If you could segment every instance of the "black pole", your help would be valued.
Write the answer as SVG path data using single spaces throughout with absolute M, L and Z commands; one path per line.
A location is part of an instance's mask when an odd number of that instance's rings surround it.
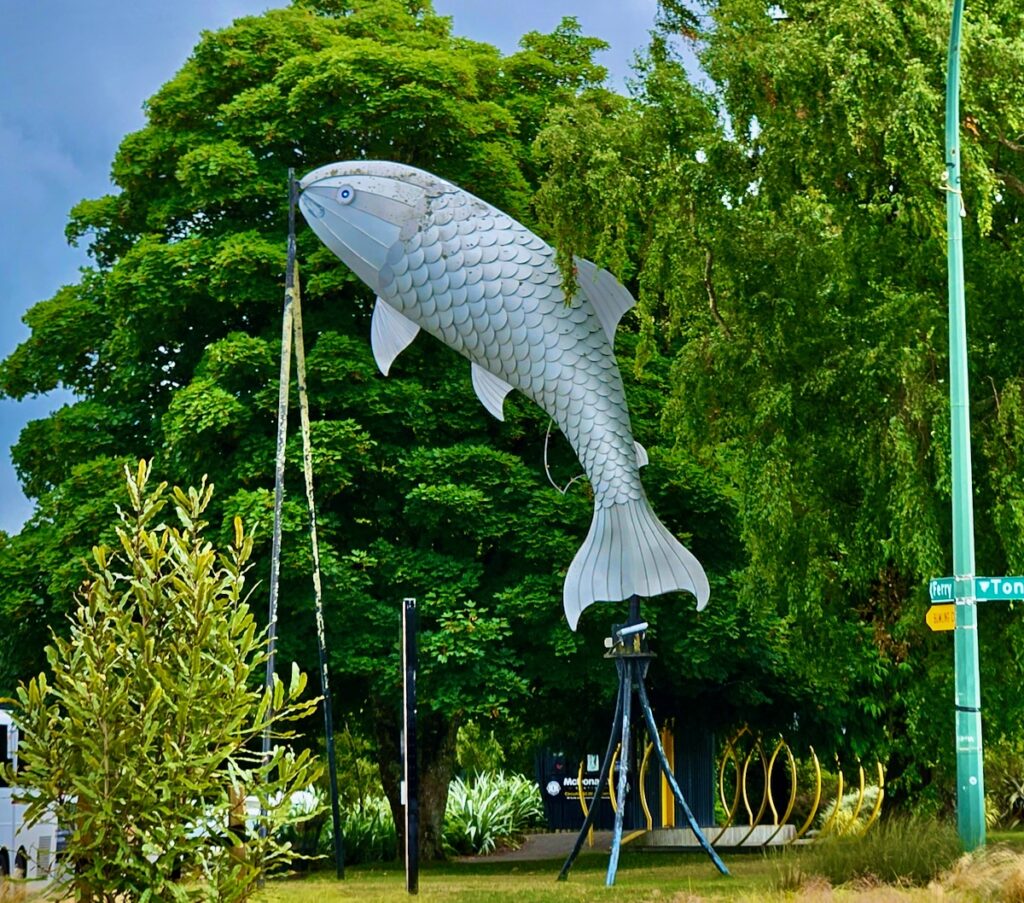
M 629 603 L 629 614 L 627 624 L 634 625 L 641 622 L 640 611 L 640 605 L 641 601 L 639 596 L 635 594 L 631 596 Z
M 323 611 L 323 599 L 317 521 L 314 490 L 310 418 L 306 375 L 300 285 L 296 267 L 291 279 L 293 287 L 293 330 L 303 452 L 303 469 L 309 519 L 309 530 L 313 564 L 314 605 L 325 734 L 331 802 L 334 853 L 337 879 L 344 879 L 344 841 L 341 823 L 333 722 L 333 711 Z M 299 192 L 293 169 L 289 169 L 290 193 L 289 221 L 290 229 L 294 229 L 294 214 Z M 290 237 L 290 247 L 294 247 L 294 233 Z
M 328 759 L 335 861 L 337 879 L 345 879 L 344 859 L 344 841 L 341 823 L 332 709 L 331 693 L 329 683 L 327 658 L 324 642 L 322 613 L 318 612 L 319 653 L 324 712 L 325 731 Z
M 417 651 L 416 626 L 416 599 L 407 597 L 403 602 L 402 629 L 402 648 L 404 693 L 403 720 L 403 796 L 405 819 L 405 860 L 407 893 L 418 894 L 418 782 L 416 734 L 416 673 Z

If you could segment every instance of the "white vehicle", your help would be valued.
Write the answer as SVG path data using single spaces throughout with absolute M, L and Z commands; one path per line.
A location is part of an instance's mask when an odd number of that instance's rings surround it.
M 49 877 L 53 869 L 57 844 L 57 824 L 55 819 L 46 819 L 27 829 L 24 824 L 24 806 L 14 802 L 13 798 L 15 791 L 0 779 L 0 885 L 8 877 L 16 878 L 43 879 Z M 18 731 L 9 712 L 0 706 L 0 762 L 17 767 L 17 747 Z

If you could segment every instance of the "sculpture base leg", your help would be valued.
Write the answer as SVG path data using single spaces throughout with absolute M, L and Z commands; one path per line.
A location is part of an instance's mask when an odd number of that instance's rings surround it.
M 619 682 L 615 713 L 608 745 L 595 792 L 585 819 L 575 843 L 558 876 L 558 880 L 565 880 L 596 817 L 602 789 L 608 779 L 617 736 L 621 735 L 620 770 L 617 785 L 617 804 L 606 882 L 606 886 L 614 886 L 621 849 L 629 754 L 631 705 L 633 693 L 637 694 L 647 732 L 657 754 L 660 767 L 696 838 L 720 873 L 729 876 L 729 870 L 704 835 L 685 799 L 673 773 L 662 745 L 644 683 L 650 654 L 627 651 L 621 642 L 611 657 L 615 658 Z M 638 605 L 634 605 L 630 619 L 632 623 L 639 624 Z M 635 639 L 635 648 L 641 644 L 642 639 Z

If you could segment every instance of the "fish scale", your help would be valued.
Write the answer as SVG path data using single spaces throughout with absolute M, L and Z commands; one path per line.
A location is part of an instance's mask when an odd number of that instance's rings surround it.
M 593 313 L 588 317 L 579 303 L 566 305 L 553 259 L 554 249 L 530 250 L 520 242 L 528 267 L 543 268 L 550 291 L 538 299 L 536 292 L 519 292 L 523 281 L 515 264 L 498 271 L 502 277 L 492 296 L 497 299 L 514 299 L 514 307 L 540 315 L 527 337 L 529 370 L 525 372 L 509 345 L 495 347 L 479 338 L 496 335 L 490 311 L 480 300 L 467 304 L 470 316 L 455 324 L 453 348 L 481 366 L 498 364 L 497 374 L 547 411 L 557 423 L 579 457 L 592 484 L 597 505 L 605 507 L 641 497 L 642 491 L 633 446 L 622 436 L 622 420 L 608 415 L 594 419 L 592 428 L 585 433 L 568 419 L 569 387 L 560 391 L 557 384 L 572 384 L 573 380 L 601 382 L 602 372 L 618 368 Z M 447 325 L 453 302 L 451 294 L 430 273 L 430 261 L 461 253 L 477 244 L 485 249 L 481 257 L 482 267 L 466 267 L 466 284 L 498 279 L 498 273 L 489 273 L 488 265 L 500 256 L 495 246 L 510 243 L 528 233 L 505 216 L 506 228 L 500 229 L 501 216 L 478 216 L 468 205 L 453 209 L 445 203 L 445 211 L 474 226 L 473 232 L 458 231 L 458 236 L 443 240 L 434 221 L 434 203 L 430 203 L 416 235 L 389 248 L 386 259 L 406 258 L 415 288 L 404 291 L 393 281 L 382 287 L 381 297 L 402 313 L 413 319 L 429 294 L 437 312 L 423 319 L 422 329 L 446 342 L 442 321 Z M 608 403 L 600 405 L 603 412 L 627 407 L 620 378 L 609 389 Z M 574 367 L 557 367 L 556 386 L 545 396 L 549 371 L 543 361 L 556 363 L 564 357 L 572 359 Z M 556 323 L 557 336 L 540 330 L 542 322 Z M 578 329 L 581 320 L 589 326 L 584 333 Z M 502 242 L 502 233 L 508 233 L 508 242 Z
M 590 531 L 567 571 L 562 600 L 571 628 L 590 603 L 682 590 L 695 594 L 702 609 L 709 595 L 708 581 L 698 561 L 668 531 L 649 507 L 638 472 L 647 453 L 633 441 L 622 380 L 612 349 L 618 319 L 635 302 L 613 276 L 577 258 L 579 293 L 566 304 L 553 248 L 499 209 L 433 175 L 401 164 L 376 161 L 355 161 L 324 166 L 302 178 L 300 209 L 318 236 L 378 295 L 372 330 L 374 353 L 383 373 L 422 329 L 472 361 L 473 386 L 479 398 L 500 419 L 506 392 L 517 388 L 549 414 L 571 444 L 593 487 L 595 508 Z

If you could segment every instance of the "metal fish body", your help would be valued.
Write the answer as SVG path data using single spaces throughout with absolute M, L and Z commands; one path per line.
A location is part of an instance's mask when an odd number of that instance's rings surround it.
M 525 227 L 482 200 L 432 174 L 397 163 L 360 161 L 327 165 L 301 179 L 300 210 L 323 242 L 378 295 L 370 334 L 376 361 L 385 376 L 396 357 L 422 329 L 471 360 L 475 392 L 488 410 L 501 420 L 504 397 L 515 387 L 533 400 L 553 418 L 573 447 L 594 489 L 595 511 L 590 531 L 568 570 L 563 592 L 564 612 L 573 631 L 583 610 L 592 603 L 685 590 L 697 596 L 699 610 L 705 606 L 710 590 L 702 566 L 660 522 L 649 506 L 638 474 L 647 454 L 633 439 L 621 376 L 613 353 L 614 331 L 622 314 L 636 302 L 610 273 L 578 258 L 579 292 L 567 306 L 552 248 Z

